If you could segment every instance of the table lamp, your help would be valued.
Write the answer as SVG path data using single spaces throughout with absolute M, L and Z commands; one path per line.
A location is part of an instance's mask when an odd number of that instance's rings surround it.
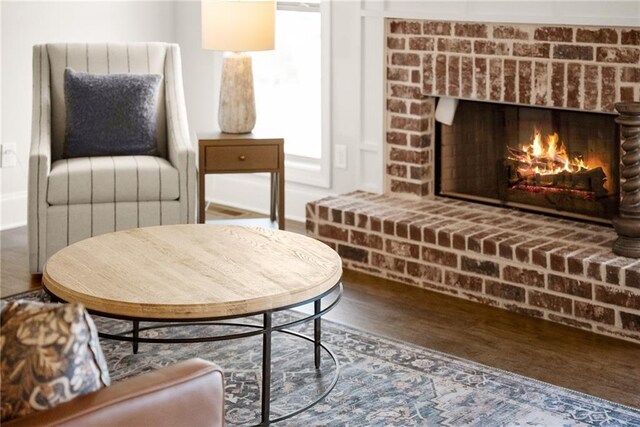
M 224 52 L 218 116 L 219 125 L 222 132 L 239 134 L 251 132 L 255 125 L 256 117 L 251 56 L 244 52 L 252 51 L 273 50 L 275 43 L 275 12 L 276 8 L 274 0 L 202 0 L 202 48 Z

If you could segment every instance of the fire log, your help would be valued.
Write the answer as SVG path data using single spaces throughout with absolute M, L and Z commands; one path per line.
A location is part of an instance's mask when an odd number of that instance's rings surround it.
M 602 197 L 607 195 L 607 190 L 603 187 L 606 180 L 606 175 L 603 169 L 600 167 L 588 170 L 582 170 L 578 172 L 569 172 L 565 171 L 555 174 L 537 174 L 532 171 L 526 172 L 518 170 L 522 163 L 512 159 L 508 159 L 504 161 L 508 172 L 510 186 L 518 185 L 586 191 L 593 192 L 596 198 Z

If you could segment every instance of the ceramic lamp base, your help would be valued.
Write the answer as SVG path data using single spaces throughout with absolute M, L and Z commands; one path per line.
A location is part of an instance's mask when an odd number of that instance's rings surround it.
M 226 52 L 223 57 L 222 80 L 221 84 L 218 117 L 219 128 L 222 132 L 238 134 L 249 133 L 253 130 L 256 120 L 256 116 L 252 69 L 252 60 L 249 54 Z

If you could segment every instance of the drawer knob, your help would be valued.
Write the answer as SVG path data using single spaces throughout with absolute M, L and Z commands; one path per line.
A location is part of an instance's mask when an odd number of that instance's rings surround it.
M 239 158 L 240 161 L 244 161 L 246 160 L 246 156 L 244 155 L 240 155 Z

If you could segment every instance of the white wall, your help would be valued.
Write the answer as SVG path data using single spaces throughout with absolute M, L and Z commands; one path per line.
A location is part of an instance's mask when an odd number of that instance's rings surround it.
M 326 188 L 288 182 L 286 186 L 286 210 L 288 218 L 304 219 L 304 203 L 329 195 L 359 189 L 381 192 L 383 171 L 384 71 L 384 17 L 461 20 L 465 21 L 640 26 L 640 1 L 473 1 L 333 0 L 330 7 L 331 121 L 330 141 L 332 145 L 340 144 L 348 147 L 348 168 L 331 170 L 330 186 Z M 220 55 L 200 48 L 200 1 L 31 2 L 3 0 L 0 5 L 2 59 L 0 132 L 3 142 L 18 142 L 19 166 L 13 169 L 1 169 L 0 198 L 2 205 L 1 228 L 26 222 L 27 161 L 30 135 L 31 95 L 31 46 L 36 43 L 55 41 L 173 41 L 181 44 L 186 102 L 192 134 L 216 130 Z M 208 176 L 206 197 L 213 201 L 266 212 L 268 207 L 268 177 L 261 175 Z
M 220 81 L 221 67 L 221 56 L 219 52 L 208 51 L 201 48 L 200 1 L 181 1 L 174 3 L 174 23 L 176 42 L 180 44 L 183 68 L 183 79 L 188 112 L 188 119 L 192 133 L 218 130 L 217 119 L 217 108 L 219 88 L 215 83 Z
M 631 26 L 640 26 L 640 2 L 634 0 L 624 1 L 547 1 L 515 0 L 507 1 L 357 0 L 333 0 L 330 9 L 331 45 L 330 55 L 331 71 L 331 129 L 330 140 L 333 147 L 338 144 L 347 146 L 348 158 L 348 169 L 332 169 L 329 189 L 288 182 L 286 188 L 286 211 L 288 217 L 300 220 L 304 219 L 304 203 L 329 195 L 360 189 L 382 192 L 384 166 L 384 46 L 385 42 L 384 17 L 399 17 L 423 19 L 441 19 L 465 21 Z M 199 49 L 199 24 L 198 1 L 178 4 L 176 18 L 177 38 L 185 54 L 188 50 L 192 51 L 184 62 L 185 76 L 194 76 L 186 85 L 190 123 L 195 132 L 216 129 L 217 84 L 211 88 L 211 81 L 218 82 L 220 63 Z M 268 179 L 263 176 L 226 176 L 208 177 L 206 195 L 209 200 L 266 212 L 268 205 Z
M 50 42 L 155 41 L 175 41 L 173 3 L 160 1 L 92 2 L 54 2 L 10 1 L 2 0 L 0 4 L 1 12 L 1 118 L 0 143 L 13 142 L 17 143 L 18 165 L 14 168 L 0 168 L 0 229 L 26 224 L 27 173 L 31 123 L 32 49 L 33 44 Z

